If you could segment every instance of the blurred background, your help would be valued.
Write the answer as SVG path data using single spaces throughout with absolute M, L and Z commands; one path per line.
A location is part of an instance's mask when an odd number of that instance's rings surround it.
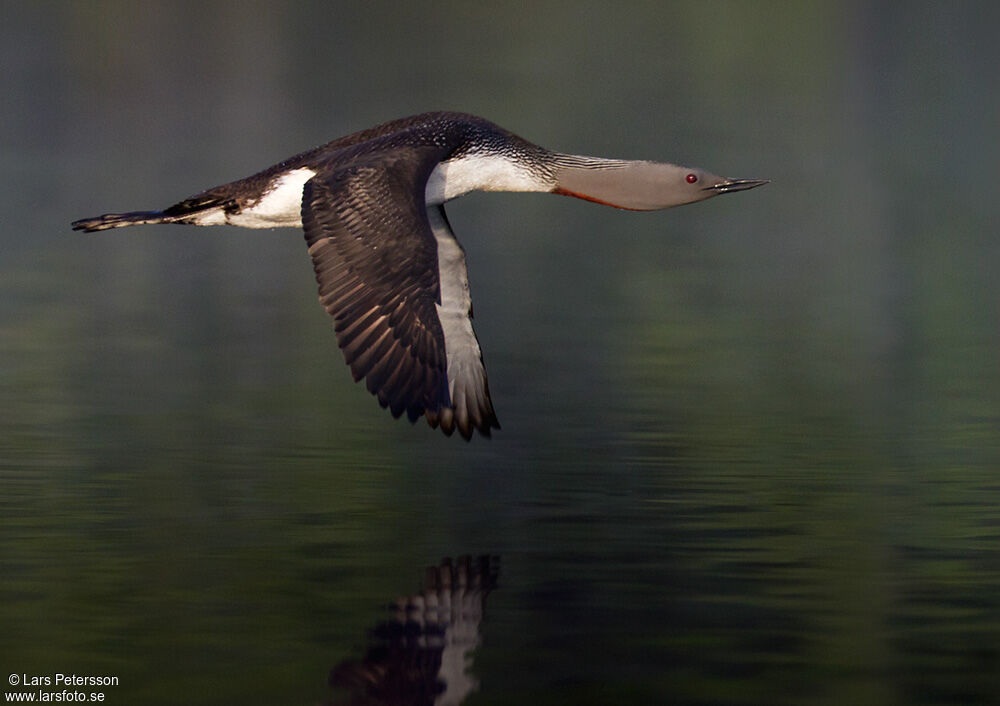
M 994 703 L 1000 690 L 1000 213 L 996 175 L 1000 152 L 1000 6 L 995 3 L 715 2 L 493 2 L 488 3 L 0 2 L 0 665 L 9 673 L 119 675 L 121 686 L 105 689 L 107 704 L 431 703 L 351 694 L 326 684 L 334 664 L 360 659 L 388 601 L 418 589 L 424 566 L 461 553 L 499 555 L 499 575 L 467 664 L 479 687 L 464 704 L 843 704 Z M 80 235 L 68 223 L 103 212 L 159 208 L 328 140 L 391 119 L 436 108 L 476 112 L 540 145 L 572 153 L 678 162 L 734 177 L 771 178 L 770 186 L 671 211 L 635 214 L 550 195 L 473 194 L 448 206 L 451 222 L 466 249 L 476 317 L 502 432 L 469 443 L 391 418 L 349 374 L 317 295 L 301 231 L 160 226 Z

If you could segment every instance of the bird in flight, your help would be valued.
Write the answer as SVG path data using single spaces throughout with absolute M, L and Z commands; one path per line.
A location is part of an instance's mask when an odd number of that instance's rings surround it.
M 474 190 L 558 193 L 624 209 L 643 211 L 664 209 L 766 184 L 768 180 L 723 178 L 704 170 L 660 162 L 611 159 L 565 154 L 537 146 L 481 117 L 456 112 L 432 112 L 392 121 L 351 134 L 297 155 L 243 179 L 209 189 L 161 210 L 112 213 L 73 222 L 72 229 L 90 232 L 142 224 L 230 225 L 248 228 L 301 227 L 312 259 L 322 304 L 333 319 L 338 342 L 356 381 L 364 379 L 369 390 L 396 418 L 405 413 L 412 422 L 422 416 L 449 436 L 456 430 L 467 440 L 477 431 L 486 436 L 499 427 L 489 391 L 482 353 L 472 326 L 472 307 L 464 253 L 448 222 L 443 203 Z

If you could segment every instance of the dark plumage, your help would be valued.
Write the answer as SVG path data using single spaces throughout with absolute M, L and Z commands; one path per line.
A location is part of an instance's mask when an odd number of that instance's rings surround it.
M 322 304 L 334 319 L 338 341 L 355 380 L 365 379 L 368 390 L 397 418 L 405 413 L 412 422 L 422 416 L 449 435 L 457 429 L 466 440 L 477 430 L 487 437 L 499 424 L 493 407 L 479 343 L 471 326 L 472 310 L 464 254 L 448 222 L 443 203 L 473 189 L 554 192 L 627 209 L 652 210 L 698 201 L 723 193 L 751 188 L 764 181 L 724 179 L 705 171 L 665 163 L 612 160 L 556 153 L 531 143 L 482 118 L 462 113 L 434 112 L 396 120 L 355 133 L 294 156 L 246 178 L 203 191 L 163 210 L 107 214 L 74 222 L 72 228 L 90 232 L 141 224 L 233 225 L 254 228 L 301 226 L 312 258 Z

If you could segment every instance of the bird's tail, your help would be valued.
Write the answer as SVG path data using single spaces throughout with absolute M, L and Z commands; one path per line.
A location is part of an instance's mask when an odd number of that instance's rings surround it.
M 127 226 L 176 222 L 176 217 L 168 215 L 161 211 L 136 211 L 136 212 L 104 214 L 100 216 L 78 220 L 72 223 L 73 230 L 81 230 L 87 232 L 93 232 Z

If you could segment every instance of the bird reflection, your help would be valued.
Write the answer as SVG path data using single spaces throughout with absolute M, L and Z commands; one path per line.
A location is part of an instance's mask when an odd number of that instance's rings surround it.
M 371 642 L 363 659 L 343 661 L 331 670 L 329 685 L 349 690 L 350 694 L 348 704 L 360 706 L 457 706 L 478 688 L 478 682 L 468 671 L 472 663 L 472 651 L 480 644 L 479 627 L 484 616 L 486 597 L 496 587 L 499 574 L 499 557 L 483 556 L 472 558 L 465 556 L 453 561 L 445 558 L 438 566 L 427 567 L 423 590 L 417 594 L 397 600 L 390 608 L 390 618 L 373 629 Z

